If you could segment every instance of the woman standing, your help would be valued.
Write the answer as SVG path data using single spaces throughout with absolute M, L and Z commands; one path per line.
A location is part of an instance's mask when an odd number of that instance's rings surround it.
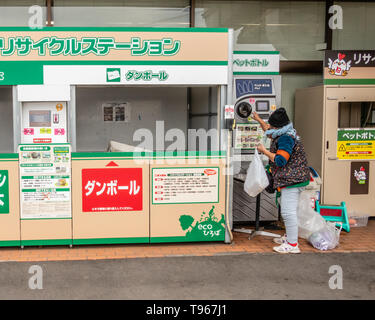
M 269 152 L 262 144 L 257 145 L 257 150 L 269 157 L 270 169 L 273 179 L 273 187 L 281 192 L 281 212 L 284 222 L 286 231 L 286 235 L 280 238 L 275 238 L 274 242 L 280 245 L 273 248 L 273 250 L 280 253 L 301 253 L 298 244 L 298 231 L 297 210 L 300 192 L 309 184 L 310 174 L 305 152 L 301 141 L 288 117 L 285 108 L 279 108 L 270 115 L 268 124 L 263 121 L 255 111 L 252 116 L 255 121 L 259 122 L 266 135 L 271 139 L 271 144 Z

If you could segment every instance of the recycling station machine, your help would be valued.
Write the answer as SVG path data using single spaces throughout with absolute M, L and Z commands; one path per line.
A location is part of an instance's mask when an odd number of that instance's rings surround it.
M 295 123 L 298 133 L 302 136 L 310 165 L 316 169 L 323 181 L 320 202 L 327 205 L 336 205 L 345 202 L 349 216 L 363 217 L 375 216 L 375 208 L 374 204 L 375 194 L 375 83 L 375 50 L 336 50 L 326 51 L 323 76 L 324 84 L 308 88 L 298 89 L 295 96 Z
M 235 182 L 243 179 L 257 143 L 266 141 L 258 124 L 252 121 L 250 114 L 254 109 L 265 121 L 281 102 L 281 82 L 278 52 L 233 51 L 233 29 L 219 28 L 72 28 L 57 27 L 31 30 L 25 27 L 5 27 L 0 29 L 0 194 L 0 246 L 69 245 L 211 241 L 232 242 L 233 221 L 249 220 L 254 200 L 243 194 L 243 187 Z M 374 180 L 370 174 L 373 163 L 374 94 L 372 69 L 354 63 L 359 58 L 352 56 L 352 65 L 339 75 L 334 75 L 337 64 L 332 60 L 326 71 L 325 86 L 296 92 L 296 126 L 304 139 L 311 165 L 317 168 L 323 179 L 322 200 L 334 204 L 344 200 L 339 194 L 344 194 L 351 208 L 371 215 L 375 214 L 369 202 L 374 196 Z M 262 210 L 277 219 L 277 212 L 273 198 L 263 198 Z M 351 169 L 354 175 L 349 189 L 347 174 Z
M 232 178 L 226 174 L 230 147 L 227 135 L 221 132 L 224 106 L 232 103 L 232 51 L 233 31 L 225 28 L 212 29 L 206 28 L 46 28 L 39 30 L 20 27 L 0 28 L 0 105 L 2 112 L 0 122 L 0 246 L 67 245 L 209 241 L 231 242 L 230 186 Z M 220 138 L 212 147 L 201 148 L 201 138 L 197 132 L 202 126 L 202 118 L 208 129 L 218 130 Z M 209 119 L 189 115 L 203 106 L 212 110 Z

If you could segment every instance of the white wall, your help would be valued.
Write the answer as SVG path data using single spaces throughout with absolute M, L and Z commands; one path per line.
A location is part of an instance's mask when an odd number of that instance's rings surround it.
M 140 142 L 133 142 L 133 135 L 136 130 L 142 128 L 150 129 L 153 134 L 155 147 L 155 129 L 157 120 L 165 120 L 165 132 L 172 128 L 180 128 L 186 135 L 187 129 L 187 88 L 173 87 L 94 87 L 77 87 L 76 92 L 76 113 L 77 135 L 77 151 L 105 151 L 110 140 L 137 146 Z M 120 122 L 116 123 L 104 122 L 103 117 L 102 104 L 112 102 L 118 103 L 125 102 L 130 103 L 131 111 L 131 121 L 127 123 Z M 167 147 L 169 143 L 164 144 Z

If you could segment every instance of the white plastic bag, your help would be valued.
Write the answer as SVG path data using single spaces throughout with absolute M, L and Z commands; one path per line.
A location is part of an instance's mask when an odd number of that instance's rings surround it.
M 298 225 L 298 233 L 300 238 L 308 239 L 312 233 L 316 232 L 322 229 L 327 226 L 327 221 L 317 212 L 312 208 L 311 204 L 311 200 L 312 192 L 307 190 L 301 192 L 297 211 Z
M 333 249 L 338 246 L 339 242 L 340 234 L 342 227 L 342 223 L 340 228 L 336 228 L 336 223 L 334 222 L 330 222 L 326 221 L 326 226 L 322 229 L 311 234 L 308 240 L 313 246 L 315 248 L 321 250 L 328 250 Z
M 247 174 L 244 185 L 244 191 L 248 193 L 251 197 L 255 197 L 265 189 L 269 184 L 269 182 L 262 162 L 258 153 L 255 148 L 255 153 L 252 162 L 251 162 L 247 171 Z

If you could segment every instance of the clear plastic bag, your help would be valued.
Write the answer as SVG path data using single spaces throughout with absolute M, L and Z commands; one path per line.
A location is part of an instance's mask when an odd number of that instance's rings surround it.
M 308 239 L 312 233 L 316 232 L 322 229 L 327 225 L 327 221 L 317 212 L 312 208 L 311 203 L 311 198 L 314 192 L 307 190 L 301 192 L 297 211 L 298 225 L 298 233 L 300 238 Z
M 340 228 L 336 228 L 336 223 L 332 222 L 326 222 L 326 226 L 320 230 L 315 232 L 311 234 L 308 240 L 313 246 L 315 248 L 321 250 L 328 250 L 333 249 L 337 247 L 339 243 L 340 234 L 342 227 L 342 223 Z
M 248 168 L 246 177 L 244 185 L 244 191 L 250 195 L 251 197 L 255 197 L 265 189 L 269 184 L 268 178 L 265 171 L 263 164 L 258 153 L 255 148 L 255 153 L 253 159 Z

